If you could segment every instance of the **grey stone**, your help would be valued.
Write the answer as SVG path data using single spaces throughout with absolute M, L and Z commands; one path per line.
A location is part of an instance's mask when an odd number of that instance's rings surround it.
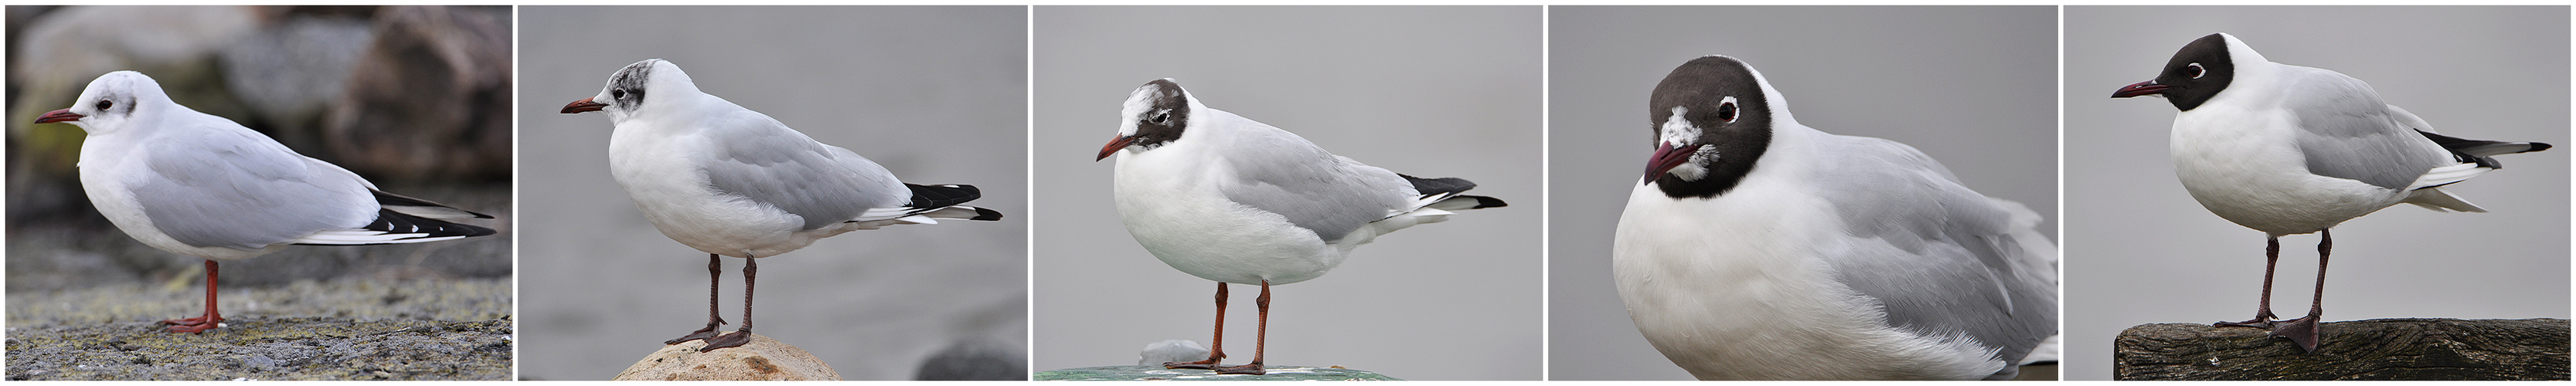
M 1268 373 L 1263 375 L 1236 375 L 1216 374 L 1211 370 L 1189 369 L 1168 369 L 1156 366 L 1105 366 L 1064 369 L 1038 372 L 1033 379 L 1042 381 L 1057 380 L 1197 380 L 1244 381 L 1390 381 L 1399 379 L 1368 371 L 1335 367 L 1282 366 L 1274 365 L 1265 367 Z

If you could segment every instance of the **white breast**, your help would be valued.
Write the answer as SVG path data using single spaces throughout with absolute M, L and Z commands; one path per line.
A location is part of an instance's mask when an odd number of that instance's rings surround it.
M 2310 174 L 2292 136 L 2297 134 L 2287 113 L 2275 110 L 2253 110 L 2237 108 L 2232 104 L 2211 103 L 2176 116 L 2170 146 L 2177 176 L 2188 192 L 2208 210 L 2239 225 L 2277 235 L 2308 233 L 2328 228 L 2339 223 L 2393 205 L 2405 198 L 2403 191 L 2382 188 L 2354 180 Z
M 1809 174 L 1799 162 L 1765 162 L 1729 192 L 1713 199 L 1671 199 L 1653 185 L 1639 185 L 1631 194 L 1614 239 L 1612 262 L 1618 290 L 1640 332 L 1670 360 L 1702 379 L 1980 379 L 2003 368 L 1993 353 L 1965 336 L 1928 336 L 1889 327 L 1878 304 L 1840 283 L 1818 254 L 1838 253 L 1853 243 L 1830 204 L 1809 193 L 1794 176 Z M 1795 134 L 1781 133 L 1766 161 L 1800 156 Z
M 1325 244 L 1319 238 L 1279 216 L 1226 200 L 1212 182 L 1232 179 L 1232 171 L 1200 145 L 1180 140 L 1147 152 L 1119 152 L 1113 185 L 1117 209 L 1130 233 L 1147 251 L 1174 268 L 1205 279 L 1242 284 L 1288 284 L 1319 277 L 1340 263 L 1348 250 Z M 1207 135 L 1216 133 L 1194 132 L 1190 135 Z
M 802 220 L 781 210 L 738 197 L 718 194 L 708 183 L 700 162 L 712 153 L 706 141 L 695 129 L 660 127 L 631 121 L 620 123 L 611 137 L 611 170 L 614 177 L 632 197 L 641 212 L 667 237 L 704 252 L 737 257 L 767 257 L 803 248 L 815 240 L 848 231 L 848 227 L 829 227 L 812 231 L 801 231 Z

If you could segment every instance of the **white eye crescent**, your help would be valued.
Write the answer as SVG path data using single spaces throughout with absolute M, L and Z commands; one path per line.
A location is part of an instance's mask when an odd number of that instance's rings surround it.
M 1722 98 L 1717 109 L 1717 118 L 1726 123 L 1731 123 L 1737 120 L 1740 116 L 1735 97 L 1730 96 Z
M 2195 63 L 2186 64 L 2190 72 L 2190 78 L 2195 79 L 2202 78 L 2207 72 L 2205 68 L 2200 64 L 2195 62 Z

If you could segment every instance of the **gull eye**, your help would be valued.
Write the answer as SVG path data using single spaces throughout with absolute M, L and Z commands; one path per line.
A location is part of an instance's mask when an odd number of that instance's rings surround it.
M 1168 124 L 1170 114 L 1167 112 L 1158 112 L 1151 117 L 1151 122 L 1155 124 Z
M 620 99 L 624 98 L 626 95 L 626 91 L 622 89 L 612 89 L 611 94 L 613 98 Z
M 103 99 L 98 101 L 95 105 L 96 109 L 103 112 L 110 109 L 114 104 L 113 102 L 108 100 Z
M 2198 79 L 2204 76 L 2207 71 L 2200 63 L 2189 63 L 2187 66 L 2190 76 L 2189 77 L 2193 79 Z
M 1730 100 L 1719 104 L 1717 111 L 1717 118 L 1724 122 L 1731 123 L 1737 120 L 1739 116 L 1737 104 Z

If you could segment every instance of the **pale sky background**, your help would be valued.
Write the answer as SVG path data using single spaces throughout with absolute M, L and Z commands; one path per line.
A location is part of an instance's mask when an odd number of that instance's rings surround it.
M 1324 277 L 1274 288 L 1267 363 L 1278 366 L 1344 366 L 1411 380 L 1535 380 L 1541 376 L 1541 39 L 1540 7 L 1247 7 L 1036 7 L 1035 174 L 1037 190 L 1033 366 L 1039 370 L 1135 364 L 1142 346 L 1171 338 L 1209 342 L 1214 284 L 1168 267 L 1137 245 L 1121 223 L 1110 198 L 1113 160 L 1092 161 L 1099 149 L 1116 134 L 1120 104 L 1134 88 L 1156 78 L 1174 78 L 1204 104 L 1291 131 L 1338 155 L 1416 177 L 1460 177 L 1480 184 L 1470 193 L 1498 197 L 1511 206 L 1459 212 L 1444 223 L 1424 224 L 1379 237 Z M 1246 363 L 1253 358 L 1256 286 L 1234 285 L 1228 321 L 1227 364 Z
M 1723 54 L 1742 59 L 1764 74 L 1802 123 L 1828 133 L 1886 138 L 1914 146 L 1944 163 L 1969 187 L 1985 194 L 2021 202 L 2044 214 L 2043 233 L 2055 223 L 2054 7 L 1783 7 L 1693 6 L 1685 7 L 1552 7 L 1551 184 L 1551 359 L 1553 380 L 1692 379 L 1643 340 L 1629 319 L 1613 285 L 1609 259 L 1610 243 L 1618 218 L 1652 148 L 1646 104 L 1653 87 L 1677 65 L 1702 55 Z
M 2067 379 L 2109 379 L 2112 338 L 2122 329 L 2145 323 L 2205 323 L 2248 319 L 2254 311 L 2262 276 L 2263 234 L 2216 217 L 2195 203 L 2174 178 L 2166 144 L 2175 110 L 2164 99 L 2109 99 L 2118 87 L 2151 79 L 2180 47 L 2211 32 L 2230 32 L 2274 62 L 2335 70 L 2369 83 L 2388 103 L 2404 107 L 2451 136 L 2475 139 L 2548 142 L 2562 148 L 2497 158 L 2507 167 L 2443 189 L 2494 213 L 2438 213 L 2403 204 L 2334 227 L 2337 240 L 2324 306 L 2327 321 L 2391 318 L 2568 318 L 2569 92 L 2568 7 L 2068 7 L 2065 13 L 2066 278 Z M 2290 319 L 2304 315 L 2314 283 L 2316 235 L 2285 236 L 2273 302 L 2277 316 Z
M 674 338 L 704 326 L 707 296 L 706 254 L 666 238 L 644 219 L 608 171 L 609 119 L 603 114 L 559 115 L 562 105 L 597 94 L 611 73 L 640 59 L 664 58 L 682 67 L 702 90 L 772 117 L 816 139 L 873 159 L 908 183 L 977 185 L 984 196 L 971 204 L 1005 213 L 1001 222 L 956 221 L 851 232 L 761 262 L 755 331 L 810 351 L 849 380 L 911 379 L 922 359 L 955 342 L 978 340 L 1024 348 L 1026 281 L 1025 6 L 939 7 L 853 6 L 805 7 L 526 7 L 520 8 L 522 232 L 521 375 L 546 380 L 607 379 Z M 740 327 L 743 258 L 724 258 L 722 317 Z

